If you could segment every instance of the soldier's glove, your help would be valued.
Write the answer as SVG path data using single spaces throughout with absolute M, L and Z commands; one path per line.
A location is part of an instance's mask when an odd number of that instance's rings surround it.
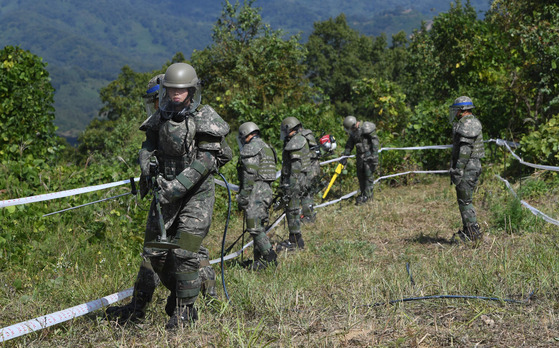
M 452 168 L 454 169 L 450 169 L 450 173 L 451 183 L 457 186 L 459 185 L 462 180 L 463 175 L 464 173 L 463 169 L 458 169 Z
M 170 180 L 170 181 L 166 180 L 161 176 L 157 176 L 157 183 L 160 189 L 160 204 L 167 204 L 172 203 L 184 197 L 188 191 L 177 179 Z
M 247 209 L 249 203 L 248 194 L 246 191 L 242 190 L 236 195 L 237 205 L 239 210 L 246 210 L 246 207 Z
M 146 176 L 142 175 L 141 174 L 139 183 L 140 193 L 140 198 L 142 198 L 143 199 L 152 188 L 151 176 Z
M 339 161 L 340 165 L 341 163 L 344 167 L 347 163 L 347 157 L 344 158 Z

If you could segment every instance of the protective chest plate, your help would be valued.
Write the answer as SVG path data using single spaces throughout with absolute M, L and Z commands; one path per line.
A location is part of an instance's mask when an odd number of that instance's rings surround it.
M 158 149 L 162 154 L 166 156 L 179 157 L 191 152 L 193 149 L 193 141 L 196 130 L 196 126 L 192 117 L 187 117 L 184 121 L 176 122 L 171 119 L 160 124 L 158 133 L 159 137 Z

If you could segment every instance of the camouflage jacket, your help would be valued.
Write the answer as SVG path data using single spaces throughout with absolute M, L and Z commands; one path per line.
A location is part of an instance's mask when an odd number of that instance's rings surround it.
M 277 157 L 275 152 L 272 147 L 267 144 L 259 137 L 253 137 L 250 142 L 243 146 L 240 153 L 240 165 L 238 171 L 239 180 L 241 189 L 250 192 L 255 182 L 261 181 L 272 182 L 276 179 L 276 171 Z
M 297 178 L 307 173 L 311 165 L 311 159 L 309 146 L 305 137 L 298 133 L 285 141 L 282 156 L 281 182 L 282 186 L 290 186 L 297 185 Z
M 354 147 L 356 148 L 356 154 L 358 159 L 372 159 L 376 163 L 378 163 L 378 155 L 379 141 L 376 132 L 376 126 L 374 123 L 366 121 L 365 122 L 361 121 L 360 126 L 356 131 L 350 133 L 343 153 L 344 157 L 350 155 Z
M 479 159 L 485 156 L 482 131 L 482 126 L 478 119 L 473 115 L 467 115 L 458 120 L 453 127 L 452 169 L 464 169 L 470 159 Z

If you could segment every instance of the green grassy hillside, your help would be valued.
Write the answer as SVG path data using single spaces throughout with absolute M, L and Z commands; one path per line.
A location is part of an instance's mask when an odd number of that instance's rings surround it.
M 446 177 L 417 176 L 384 183 L 377 187 L 373 204 L 357 207 L 350 201 L 319 209 L 317 223 L 302 227 L 307 246 L 305 251 L 280 255 L 278 268 L 256 274 L 239 267 L 239 259 L 227 263 L 225 277 L 231 303 L 208 305 L 199 299 L 200 319 L 195 328 L 168 334 L 163 328 L 167 319 L 163 309 L 167 292 L 161 285 L 143 323 L 118 327 L 103 320 L 101 311 L 9 341 L 11 347 L 72 347 L 77 346 L 128 347 L 179 346 L 259 347 L 263 346 L 296 347 L 412 346 L 425 347 L 456 346 L 544 346 L 553 345 L 559 337 L 557 322 L 558 308 L 556 285 L 559 281 L 556 227 L 518 208 L 517 204 L 499 181 L 488 175 L 483 178 L 474 200 L 485 235 L 483 242 L 475 249 L 471 245 L 451 242 L 452 235 L 461 225 L 453 188 Z M 99 204 L 43 219 L 51 235 L 45 243 L 33 246 L 33 257 L 9 266 L 12 271 L 1 273 L 0 328 L 93 300 L 132 286 L 140 261 L 141 231 L 129 231 L 130 220 L 141 220 L 148 205 L 144 200 L 138 208 L 128 199 Z M 526 200 L 552 216 L 558 216 L 556 190 L 540 191 L 542 182 L 533 177 L 517 188 Z M 510 303 L 472 299 L 435 299 L 388 305 L 386 301 L 433 295 L 471 295 L 523 301 L 536 289 L 535 295 L 527 303 Z M 211 233 L 205 242 L 213 259 L 219 256 L 226 206 L 219 202 Z M 228 245 L 242 232 L 242 223 L 235 212 L 228 233 Z M 281 224 L 271 235 L 276 243 L 287 236 L 287 228 Z M 342 192 L 353 190 L 356 183 L 347 184 Z M 219 297 L 225 299 L 223 290 L 218 286 Z M 129 252 L 131 245 L 138 251 L 135 255 Z

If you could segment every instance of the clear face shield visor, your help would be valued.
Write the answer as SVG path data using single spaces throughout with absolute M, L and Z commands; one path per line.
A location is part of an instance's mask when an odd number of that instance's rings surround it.
M 152 115 L 157 111 L 159 103 L 159 100 L 157 96 L 153 96 L 155 97 L 148 98 L 144 98 L 144 104 L 146 111 L 148 117 Z
M 457 107 L 452 107 L 452 105 L 449 109 L 448 120 L 450 124 L 453 124 L 454 121 L 458 115 L 460 113 L 461 109 Z
M 286 140 L 288 136 L 288 132 L 287 127 L 281 127 L 280 134 L 280 140 L 285 141 L 285 138 Z
M 197 83 L 196 87 L 187 87 L 188 93 L 186 99 L 182 102 L 177 102 L 173 101 L 172 97 L 169 92 L 177 89 L 170 87 L 169 88 L 162 86 L 159 95 L 159 107 L 162 111 L 169 112 L 180 112 L 184 110 L 190 112 L 194 112 L 201 102 L 201 85 Z

